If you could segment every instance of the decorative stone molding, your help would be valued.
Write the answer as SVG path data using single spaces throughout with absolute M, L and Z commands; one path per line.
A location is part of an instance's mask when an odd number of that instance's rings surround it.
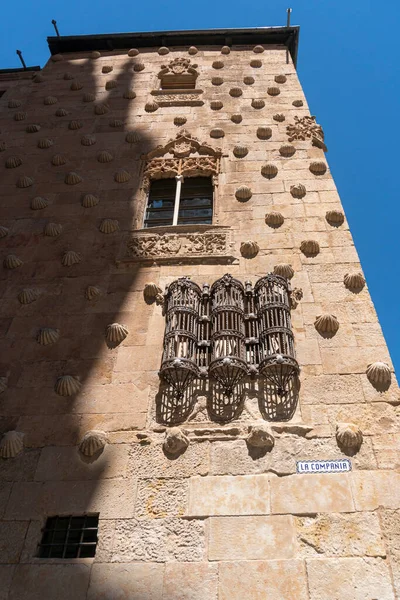
M 53 328 L 43 328 L 39 330 L 36 340 L 39 344 L 44 346 L 51 345 L 55 343 L 59 340 L 60 334 L 60 330 Z
M 83 127 L 83 123 L 81 121 L 73 120 L 69 122 L 68 128 L 71 130 L 77 130 Z
M 40 293 L 37 289 L 33 288 L 24 288 L 18 295 L 18 299 L 21 304 L 26 305 L 27 305 L 35 301 L 39 298 L 40 294 Z
M 97 156 L 97 158 L 98 162 L 102 163 L 104 163 L 102 164 L 111 162 L 114 158 L 112 154 L 110 152 L 106 151 L 101 151 Z
M 294 270 L 290 264 L 282 263 L 275 265 L 273 272 L 276 275 L 290 279 L 289 280 L 293 278 L 294 274 Z
M 270 179 L 274 178 L 277 174 L 278 170 L 277 166 L 271 163 L 266 163 L 268 164 L 263 165 L 261 169 L 261 173 L 265 178 Z
M 158 49 L 158 54 L 161 55 L 165 55 L 169 54 L 170 51 L 168 47 L 163 46 Z
M 306 187 L 302 184 L 295 184 L 290 187 L 290 192 L 293 197 L 301 199 L 302 198 L 306 195 Z
M 217 60 L 212 63 L 212 67 L 215 69 L 222 69 L 224 66 L 224 62 L 220 60 Z
M 91 93 L 85 93 L 82 98 L 82 101 L 86 103 L 89 103 L 94 102 L 95 98 L 95 95 Z
M 136 92 L 133 90 L 129 88 L 130 89 L 126 89 L 123 94 L 123 98 L 126 99 L 131 100 L 136 98 Z
M 273 96 L 277 96 L 280 94 L 280 90 L 279 88 L 275 86 L 270 86 L 272 87 L 268 87 L 267 90 L 268 95 Z
M 79 392 L 81 385 L 80 381 L 75 377 L 71 375 L 63 375 L 58 378 L 55 385 L 55 391 L 58 395 L 62 396 L 67 397 L 71 396 Z
M 9 169 L 16 168 L 22 165 L 22 160 L 20 157 L 16 156 L 12 156 L 8 158 L 5 163 L 5 167 Z
M 265 101 L 261 99 L 253 99 L 251 103 L 251 106 L 256 109 L 261 109 L 265 107 Z
M 256 82 L 255 81 L 254 77 L 250 76 L 245 76 L 243 79 L 244 84 L 247 85 L 252 85 Z
M 96 136 L 93 134 L 90 134 L 86 135 L 81 138 L 81 144 L 84 146 L 91 146 L 95 144 L 96 142 Z
M 174 125 L 178 126 L 182 126 L 183 125 L 187 122 L 187 118 L 183 116 L 176 116 L 174 119 Z
M 79 451 L 85 456 L 89 457 L 93 457 L 97 453 L 104 449 L 106 445 L 108 440 L 105 432 L 96 430 L 92 430 L 87 432 L 83 437 L 79 445 Z
M 290 142 L 297 140 L 304 141 L 308 139 L 311 139 L 313 145 L 322 149 L 326 152 L 327 148 L 324 142 L 324 133 L 322 128 L 316 121 L 316 116 L 304 116 L 302 117 L 294 116 L 294 123 L 287 125 L 286 131 Z
M 8 377 L 6 376 L 0 376 L 0 394 L 1 394 L 7 389 L 8 385 Z
M 262 61 L 258 59 L 254 59 L 250 61 L 250 66 L 253 68 L 261 68 L 262 64 Z
M 199 52 L 198 51 L 197 47 L 193 46 L 191 46 L 190 48 L 189 46 L 188 53 L 190 55 L 195 55 Z
M 23 261 L 20 258 L 13 254 L 12 254 L 5 256 L 3 263 L 4 268 L 11 270 L 21 267 L 23 265 Z
M 80 263 L 81 261 L 81 255 L 74 251 L 70 250 L 70 251 L 65 252 L 63 256 L 61 261 L 63 266 L 69 267 Z
M 299 303 L 302 300 L 303 296 L 303 292 L 301 288 L 293 288 L 291 292 L 290 293 L 290 308 L 292 309 L 296 309 Z
M 317 255 L 320 251 L 320 247 L 318 242 L 314 240 L 303 240 L 305 241 L 301 242 L 300 249 L 302 253 L 306 256 L 312 257 Z
M 61 62 L 63 60 L 63 56 L 62 55 L 58 53 L 59 54 L 52 55 L 51 58 L 52 62 Z
M 85 291 L 85 298 L 89 301 L 96 300 L 101 294 L 101 290 L 99 287 L 95 286 L 88 286 Z
M 87 194 L 85 195 L 84 195 L 81 201 L 83 207 L 86 208 L 92 208 L 98 204 L 100 199 L 96 196 L 92 194 Z
M 111 65 L 106 65 L 102 67 L 102 72 L 103 74 L 107 74 L 113 71 L 113 66 Z
M 264 140 L 270 139 L 272 135 L 272 129 L 269 127 L 259 127 L 257 130 L 256 134 L 259 139 Z
M 24 434 L 20 432 L 14 431 L 7 431 L 3 436 L 0 443 L 0 457 L 6 459 L 13 458 L 23 451 L 23 440 Z
M 50 237 L 56 237 L 61 234 L 62 230 L 62 225 L 60 224 L 49 222 L 51 223 L 47 223 L 44 229 L 44 235 Z
M 139 50 L 135 48 L 131 49 L 127 53 L 129 57 L 137 57 L 135 56 L 139 55 Z
M 162 292 L 161 288 L 154 283 L 152 282 L 148 282 L 150 283 L 145 284 L 143 292 L 144 299 L 147 304 L 151 304 L 155 302 L 157 298 L 157 297 L 161 296 L 162 298 Z
M 248 153 L 248 149 L 247 147 L 238 145 L 233 148 L 233 153 L 236 158 L 244 158 Z
M 144 107 L 145 111 L 150 113 L 154 112 L 159 109 L 159 104 L 156 102 L 147 102 Z
M 61 166 L 67 163 L 67 160 L 65 156 L 60 154 L 57 154 L 52 157 L 51 164 L 54 166 Z
M 262 424 L 258 425 L 253 425 L 249 427 L 249 433 L 246 439 L 247 444 L 252 447 L 265 449 L 267 451 L 271 451 L 274 446 L 275 440 L 270 428 L 267 424 Z
M 249 240 L 241 243 L 240 250 L 242 256 L 247 259 L 251 259 L 255 257 L 259 252 L 259 245 L 254 241 Z
M 99 51 L 94 51 L 88 56 L 93 60 L 95 60 L 101 57 L 101 55 Z
M 65 177 L 64 182 L 68 185 L 74 185 L 78 184 L 83 181 L 82 177 L 80 175 L 75 172 L 70 172 L 65 175 Z
M 116 347 L 127 337 L 129 333 L 128 329 L 124 325 L 117 323 L 108 324 L 105 331 L 105 337 L 107 346 L 111 349 Z
M 285 117 L 282 113 L 278 113 L 274 115 L 273 114 L 273 119 L 278 122 L 282 122 L 285 121 Z
M 279 212 L 275 211 L 271 211 L 265 215 L 265 221 L 267 225 L 273 228 L 277 228 L 281 226 L 284 222 L 284 218 L 282 214 Z
M 366 372 L 367 377 L 371 384 L 378 389 L 388 389 L 391 383 L 391 372 L 389 367 L 386 363 L 382 362 L 376 362 L 368 365 Z
M 236 124 L 238 124 L 242 122 L 243 118 L 241 114 L 232 114 L 231 119 L 231 121 L 235 123 Z
M 237 87 L 236 87 L 229 89 L 229 95 L 232 97 L 238 97 L 242 96 L 243 92 L 241 88 Z
M 96 105 L 95 104 L 94 113 L 96 115 L 104 115 L 108 113 L 110 109 L 108 104 L 106 103 L 101 103 Z
M 309 170 L 315 175 L 320 176 L 325 174 L 327 170 L 327 166 L 325 162 L 319 161 L 312 161 L 309 167 Z
M 225 55 L 229 55 L 231 51 L 230 47 L 228 46 L 223 46 L 221 49 L 221 54 Z
M 121 169 L 114 174 L 114 180 L 118 183 L 125 183 L 129 181 L 131 179 L 131 175 L 125 170 Z
M 296 107 L 302 107 L 303 105 L 303 101 L 301 100 L 296 100 L 292 102 L 292 105 Z
M 264 51 L 264 47 L 260 45 L 256 45 L 253 49 L 253 52 L 256 53 L 263 53 Z
M 276 75 L 274 79 L 276 83 L 281 84 L 282 84 L 286 83 L 287 79 L 287 77 L 285 75 L 281 74 L 280 75 Z
M 294 155 L 296 151 L 296 148 L 292 145 L 284 145 L 280 147 L 279 152 L 281 155 L 282 156 L 286 158 L 290 157 Z
M 156 97 L 156 103 L 149 103 L 145 106 L 149 104 L 157 104 L 157 108 L 160 106 L 201 106 L 205 103 L 200 97 L 204 90 L 199 89 L 179 90 L 173 89 L 171 90 L 154 90 L 150 93 Z M 152 112 L 147 109 L 145 110 L 148 112 Z
M 45 198 L 41 197 L 38 196 L 33 198 L 30 203 L 30 208 L 33 210 L 40 210 L 45 208 L 49 205 L 49 201 Z
M 20 107 L 22 103 L 20 100 L 14 99 L 10 99 L 8 103 L 8 108 L 13 109 Z
M 66 81 L 74 79 L 74 75 L 73 74 L 69 72 L 65 72 L 63 76 L 63 79 Z
M 106 82 L 105 87 L 106 90 L 109 91 L 118 87 L 118 82 L 115 80 L 110 80 Z
M 63 117 L 68 115 L 69 114 L 67 110 L 63 108 L 58 108 L 55 113 L 55 116 L 59 117 Z
M 218 86 L 222 85 L 224 81 L 222 77 L 213 77 L 211 80 L 212 85 Z
M 247 201 L 252 197 L 252 193 L 251 189 L 247 186 L 242 186 L 237 189 L 235 193 L 235 197 L 240 201 Z
M 335 226 L 339 226 L 343 224 L 344 222 L 344 215 L 342 211 L 338 210 L 332 210 L 326 212 L 326 219 L 329 224 Z
M 83 88 L 83 84 L 78 80 L 73 80 L 70 86 L 70 90 L 73 91 L 78 91 L 82 89 Z
M 46 105 L 53 105 L 57 103 L 58 101 L 58 99 L 54 96 L 46 96 L 43 101 L 43 104 Z
M 0 238 L 3 238 L 7 236 L 9 232 L 9 229 L 7 227 L 1 226 L 0 227 Z
M 344 279 L 344 284 L 349 290 L 354 291 L 361 291 L 364 287 L 366 282 L 364 277 L 362 273 L 358 272 L 350 273 L 345 274 Z
M 119 224 L 118 220 L 110 219 L 104 219 L 101 223 L 99 227 L 100 232 L 106 234 L 111 234 L 119 230 Z
M 128 131 L 125 137 L 125 141 L 132 144 L 132 143 L 136 143 L 141 141 L 141 137 L 138 131 L 131 131 L 129 133 Z
M 221 110 L 223 107 L 223 102 L 218 100 L 216 102 L 215 100 L 210 102 L 210 108 L 213 110 Z
M 22 177 L 18 179 L 16 183 L 16 187 L 23 189 L 30 187 L 34 184 L 34 179 L 28 176 L 22 176 Z
M 336 334 L 339 328 L 339 322 L 336 316 L 326 313 L 316 317 L 314 324 L 316 330 L 322 335 L 328 335 L 332 336 Z
M 188 448 L 189 444 L 189 438 L 183 433 L 181 429 L 177 427 L 174 427 L 166 431 L 165 438 L 163 445 L 163 449 L 166 455 L 173 456 L 177 456 L 181 454 Z
M 223 129 L 219 128 L 215 128 L 210 131 L 210 137 L 217 139 L 219 138 L 223 138 L 225 135 L 225 133 Z
M 145 67 L 144 63 L 140 62 L 136 62 L 133 67 L 133 71 L 139 73 L 137 72 L 142 72 L 145 68 Z
M 361 429 L 356 425 L 352 423 L 338 423 L 336 426 L 336 438 L 338 446 L 345 454 L 352 455 L 356 454 L 360 449 L 363 442 L 363 435 Z
M 20 121 L 25 120 L 27 116 L 27 112 L 23 111 L 20 111 L 14 114 L 14 120 L 16 121 Z

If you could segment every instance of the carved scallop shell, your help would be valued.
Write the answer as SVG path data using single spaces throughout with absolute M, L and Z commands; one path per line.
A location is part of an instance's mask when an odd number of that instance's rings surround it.
M 279 212 L 275 211 L 271 211 L 265 215 L 265 221 L 268 226 L 275 228 L 280 227 L 284 222 L 284 218 L 282 214 Z
M 233 114 L 231 117 L 231 121 L 237 124 L 241 123 L 243 118 L 241 114 Z
M 294 274 L 294 270 L 290 264 L 285 263 L 281 263 L 276 265 L 275 266 L 273 272 L 276 275 L 289 279 L 289 280 L 293 278 Z
M 133 48 L 128 51 L 128 56 L 131 57 L 137 57 L 135 56 L 139 55 L 139 50 L 135 48 Z
M 386 363 L 377 361 L 379 362 L 372 363 L 368 365 L 366 372 L 367 377 L 371 384 L 375 386 L 389 386 L 391 382 L 391 372 L 389 367 Z
M 287 79 L 287 77 L 285 75 L 281 74 L 280 75 L 276 75 L 274 79 L 276 83 L 281 84 L 282 84 L 286 83 Z
M 0 376 L 0 394 L 4 392 L 7 389 L 8 385 L 8 377 L 4 376 Z
M 273 96 L 277 96 L 280 94 L 280 90 L 279 88 L 275 86 L 270 86 L 272 87 L 268 87 L 267 90 L 268 95 Z
M 282 145 L 279 150 L 280 154 L 284 157 L 290 157 L 294 155 L 296 151 L 296 149 L 293 145 L 287 144 L 283 145 Z
M 94 134 L 90 134 L 83 136 L 81 139 L 81 144 L 85 146 L 91 146 L 95 144 L 96 142 L 96 138 Z
M 251 106 L 256 109 L 261 109 L 265 107 L 265 101 L 261 99 L 253 99 L 251 103 Z
M 292 102 L 292 105 L 296 107 L 302 107 L 303 105 L 303 101 L 301 100 L 296 100 Z
M 83 207 L 86 208 L 91 208 L 95 206 L 99 203 L 99 198 L 96 196 L 92 194 L 87 194 L 85 195 L 84 195 L 81 201 Z
M 101 294 L 101 289 L 96 286 L 88 286 L 85 291 L 85 298 L 90 301 L 97 299 Z
M 59 340 L 60 334 L 60 330 L 53 328 L 43 328 L 39 330 L 37 337 L 37 342 L 41 345 L 45 346 L 54 344 Z
M 43 138 L 38 140 L 37 147 L 40 149 L 47 149 L 53 146 L 53 140 L 52 140 L 48 138 Z
M 109 105 L 105 103 L 101 103 L 96 105 L 95 104 L 94 113 L 97 115 L 103 115 L 108 113 L 109 111 Z
M 244 258 L 251 259 L 258 255 L 259 249 L 258 243 L 250 240 L 249 241 L 243 242 L 241 243 L 240 250 L 241 254 Z
M 89 103 L 94 101 L 95 99 L 95 95 L 92 93 L 85 93 L 82 98 L 82 101 L 86 103 Z
M 231 97 L 240 97 L 243 93 L 242 89 L 238 87 L 234 87 L 229 90 L 229 93 Z
M 73 120 L 69 122 L 68 128 L 71 130 L 78 130 L 83 127 L 83 123 L 81 121 Z
M 304 185 L 302 184 L 295 184 L 290 187 L 290 191 L 291 195 L 295 198 L 303 198 L 306 194 L 306 189 Z
M 224 66 L 224 62 L 220 60 L 217 60 L 212 63 L 212 67 L 215 69 L 222 69 Z
M 81 255 L 74 251 L 70 250 L 71 251 L 66 251 L 63 256 L 61 261 L 63 266 L 69 267 L 79 263 L 81 262 Z
M 119 183 L 124 183 L 130 180 L 131 179 L 131 175 L 125 170 L 121 169 L 114 174 L 114 180 Z
M 145 107 L 145 111 L 151 113 L 156 111 L 157 109 L 158 111 L 159 106 L 157 102 L 152 101 L 146 103 L 144 109 Z
M 40 125 L 36 124 L 31 124 L 26 127 L 26 132 L 29 133 L 36 133 L 40 131 L 41 127 Z
M 271 138 L 272 134 L 272 129 L 269 127 L 259 127 L 257 130 L 256 134 L 259 139 L 264 140 Z
M 331 314 L 325 313 L 316 317 L 314 324 L 316 330 L 321 334 L 329 334 L 334 335 L 338 331 L 339 327 L 339 322 L 336 316 Z
M 23 176 L 17 180 L 16 186 L 19 188 L 24 189 L 30 187 L 34 184 L 34 179 L 28 176 Z
M 69 185 L 75 185 L 83 181 L 82 177 L 75 172 L 68 172 L 65 177 L 64 182 Z
M 110 152 L 106 151 L 101 151 L 97 156 L 97 158 L 98 162 L 103 163 L 107 163 L 111 162 L 114 158 L 112 154 Z
M 30 204 L 30 208 L 33 210 L 40 210 L 45 208 L 49 205 L 49 201 L 46 198 L 38 196 L 32 199 Z
M 235 195 L 238 200 L 243 201 L 247 201 L 252 197 L 252 193 L 250 188 L 246 186 L 241 186 L 236 190 Z
M 107 74 L 113 71 L 113 66 L 111 65 L 104 65 L 102 68 L 102 73 Z
M 74 395 L 80 391 L 81 385 L 80 381 L 75 377 L 71 375 L 63 375 L 58 378 L 55 385 L 55 391 L 58 395 L 62 396 L 67 397 Z
M 198 49 L 194 46 L 190 46 L 192 47 L 189 47 L 188 52 L 189 55 L 196 55 L 198 53 Z
M 301 252 L 307 256 L 316 256 L 320 251 L 320 247 L 318 242 L 314 240 L 305 240 L 301 242 L 300 248 Z
M 48 105 L 48 106 L 56 104 L 58 101 L 58 99 L 54 96 L 46 96 L 43 101 L 44 105 Z
M 282 122 L 285 121 L 285 117 L 282 113 L 278 113 L 274 115 L 273 114 L 273 119 L 278 122 Z
M 0 226 L 0 239 L 6 237 L 8 235 L 9 231 L 8 227 Z
M 140 62 L 137 63 L 133 65 L 133 71 L 138 72 L 144 71 L 145 67 L 144 63 Z
M 262 61 L 258 59 L 254 59 L 250 61 L 250 66 L 253 68 L 260 68 L 262 65 Z
M 213 110 L 219 110 L 223 108 L 223 102 L 221 101 L 211 101 L 210 104 L 210 108 Z
M 74 79 L 74 75 L 72 73 L 68 72 L 66 72 L 65 74 L 64 72 L 63 79 L 66 80 L 70 80 Z
M 27 116 L 27 112 L 21 111 L 20 111 L 14 114 L 14 120 L 16 121 L 20 121 L 25 120 Z
M 37 300 L 38 299 L 40 294 L 38 290 L 34 288 L 24 288 L 18 295 L 18 299 L 21 304 L 26 305 L 31 303 Z
M 73 91 L 78 91 L 82 89 L 83 88 L 83 84 L 78 80 L 73 80 L 70 86 L 70 90 Z
M 277 166 L 271 163 L 266 163 L 268 164 L 263 165 L 261 169 L 261 174 L 268 179 L 272 179 L 273 178 L 277 175 L 278 171 L 278 170 Z
M 113 233 L 118 230 L 119 230 L 119 224 L 118 220 L 108 219 L 104 219 L 101 223 L 99 227 L 100 232 L 104 233 L 105 234 L 109 234 Z
M 255 81 L 254 77 L 250 76 L 245 76 L 243 79 L 244 84 L 249 85 L 253 85 Z
M 59 54 L 52 55 L 51 58 L 52 62 L 60 62 L 64 59 L 63 58 L 62 54 L 58 53 Z
M 93 430 L 87 432 L 82 439 L 79 446 L 79 451 L 85 456 L 91 457 L 101 450 L 106 446 L 107 442 L 107 437 L 105 433 L 101 431 Z
M 128 89 L 124 91 L 123 96 L 124 99 L 130 99 L 128 100 L 134 99 L 136 98 L 136 94 L 133 89 Z
M 246 156 L 248 153 L 248 148 L 244 146 L 238 145 L 233 148 L 233 152 L 234 156 L 238 158 L 242 158 Z
M 344 279 L 344 284 L 349 290 L 353 290 L 360 291 L 364 288 L 365 284 L 365 278 L 361 272 L 356 272 L 350 273 L 345 274 Z
M 106 326 L 105 336 L 107 345 L 109 348 L 113 348 L 120 344 L 128 335 L 128 329 L 124 325 L 117 323 L 113 323 Z
M 218 86 L 222 85 L 224 81 L 222 77 L 213 77 L 211 80 L 212 85 Z
M 47 223 L 44 229 L 44 235 L 47 236 L 52 237 L 56 237 L 61 234 L 62 230 L 62 225 L 60 224 L 49 222 L 51 223 Z
M 5 142 L 4 141 L 0 141 L 0 152 L 1 152 L 5 151 L 7 147 Z
M 319 161 L 314 161 L 309 165 L 309 170 L 315 175 L 321 175 L 325 174 L 327 170 L 327 166 L 325 162 Z
M 174 119 L 174 125 L 178 126 L 182 126 L 183 125 L 187 122 L 187 118 L 183 116 L 176 116 Z
M 53 166 L 61 166 L 65 164 L 66 164 L 67 160 L 66 157 L 60 154 L 57 154 L 53 156 L 51 162 Z
M 223 129 L 219 128 L 215 128 L 210 131 L 210 137 L 218 139 L 219 138 L 223 138 L 225 135 L 225 133 Z
M 161 55 L 166 55 L 170 53 L 169 48 L 163 46 L 158 49 L 158 54 Z
M 141 137 L 139 133 L 136 131 L 130 131 L 132 132 L 127 132 L 125 139 L 126 142 L 131 143 L 137 143 L 141 141 Z
M 13 109 L 20 107 L 22 103 L 20 100 L 14 99 L 10 99 L 8 103 L 8 108 Z
M 23 449 L 23 440 L 24 434 L 16 431 L 7 431 L 3 436 L 0 443 L 0 457 L 6 459 L 13 458 L 19 454 Z
M 13 254 L 10 254 L 5 257 L 3 262 L 4 268 L 12 270 L 20 267 L 23 265 L 23 261 Z
M 105 85 L 105 89 L 108 91 L 114 89 L 118 87 L 118 85 L 117 81 L 113 80 L 108 80 Z
M 95 60 L 99 58 L 100 58 L 101 55 L 99 51 L 94 51 L 89 55 L 91 59 Z
M 352 423 L 338 423 L 336 426 L 336 438 L 338 446 L 346 453 L 354 454 L 358 452 L 362 444 L 363 440 L 363 435 L 359 427 Z
M 172 427 L 166 431 L 165 435 L 165 439 L 163 443 L 163 449 L 167 456 L 177 456 L 182 454 L 188 447 L 190 443 L 189 439 L 181 429 L 177 427 Z
M 66 109 L 62 108 L 58 108 L 55 113 L 55 116 L 59 117 L 63 117 L 68 115 L 68 111 Z
M 114 119 L 109 122 L 110 127 L 117 128 L 121 127 L 125 124 L 124 123 L 122 120 L 118 119 Z
M 10 169 L 15 168 L 16 168 L 22 165 L 22 160 L 20 157 L 16 156 L 12 156 L 8 158 L 5 163 L 5 167 Z
M 253 52 L 256 53 L 263 53 L 264 51 L 264 47 L 260 45 L 256 45 L 253 49 Z
M 148 282 L 150 283 L 145 284 L 143 292 L 144 299 L 146 303 L 150 303 L 154 302 L 159 295 L 163 293 L 162 292 L 161 288 L 154 283 L 152 282 Z
M 231 51 L 232 50 L 228 47 L 230 46 L 223 46 L 221 49 L 221 54 L 225 55 L 229 55 Z
M 258 448 L 262 448 L 270 452 L 274 446 L 275 441 L 270 428 L 268 424 L 262 424 L 260 425 L 256 425 L 250 426 L 249 433 L 246 439 L 247 444 L 253 447 Z
M 344 215 L 342 211 L 338 210 L 330 210 L 332 211 L 327 211 L 325 216 L 328 223 L 335 226 L 339 226 L 343 224 L 344 222 Z
M 41 73 L 36 73 L 32 78 L 33 82 L 36 83 L 42 83 L 46 80 L 45 79 Z

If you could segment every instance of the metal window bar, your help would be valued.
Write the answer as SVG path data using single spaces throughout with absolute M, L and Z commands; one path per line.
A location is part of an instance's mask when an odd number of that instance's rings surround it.
M 38 547 L 38 556 L 41 558 L 61 558 L 65 559 L 72 558 L 94 557 L 97 545 L 98 521 L 98 515 L 87 515 L 79 516 L 74 515 L 70 516 L 57 516 L 48 518 L 45 526 L 42 530 L 42 539 Z M 89 536 L 95 538 L 87 542 L 85 538 L 88 532 L 94 532 Z M 87 523 L 91 523 L 90 527 Z

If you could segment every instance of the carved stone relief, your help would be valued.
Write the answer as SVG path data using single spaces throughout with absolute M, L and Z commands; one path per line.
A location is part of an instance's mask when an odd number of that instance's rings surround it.
M 316 121 L 316 116 L 306 116 L 300 117 L 294 116 L 294 124 L 289 124 L 286 129 L 289 141 L 300 140 L 304 141 L 307 139 L 311 139 L 313 145 L 322 149 L 326 152 L 327 148 L 324 142 L 324 133 L 322 127 Z

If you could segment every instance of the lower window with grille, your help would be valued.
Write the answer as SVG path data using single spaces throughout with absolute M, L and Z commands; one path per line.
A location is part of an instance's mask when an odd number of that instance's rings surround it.
M 47 518 L 45 526 L 42 531 L 42 538 L 38 548 L 38 558 L 61 558 L 65 559 L 95 557 L 96 549 L 98 538 L 98 527 L 99 515 L 85 515 L 83 516 L 53 516 Z
M 153 180 L 151 183 L 144 223 L 145 228 L 160 226 L 197 224 L 212 224 L 213 204 L 213 186 L 211 177 L 191 177 L 184 178 L 179 176 L 172 179 Z

